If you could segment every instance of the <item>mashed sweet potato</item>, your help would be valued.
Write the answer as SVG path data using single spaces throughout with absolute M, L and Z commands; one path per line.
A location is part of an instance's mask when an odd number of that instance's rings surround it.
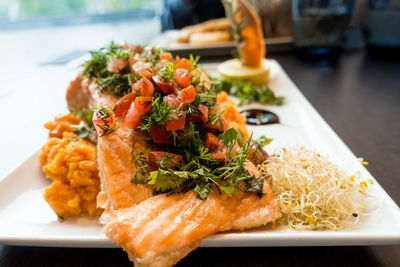
M 100 183 L 98 175 L 97 162 L 97 153 L 95 144 L 82 139 L 76 141 L 72 140 L 77 136 L 73 133 L 74 125 L 78 125 L 81 121 L 78 117 L 68 114 L 69 115 L 59 116 L 52 121 L 45 124 L 45 128 L 50 129 L 49 138 L 45 145 L 42 147 L 39 159 L 40 164 L 43 165 L 43 171 L 49 179 L 53 181 L 51 185 L 45 189 L 43 195 L 45 199 L 59 217 L 79 216 L 85 214 L 92 216 L 98 216 L 102 211 L 96 207 L 96 199 L 97 195 L 100 190 Z

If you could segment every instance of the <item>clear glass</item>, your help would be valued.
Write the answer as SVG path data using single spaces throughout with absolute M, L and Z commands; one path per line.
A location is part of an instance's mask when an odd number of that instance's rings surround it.
M 349 23 L 354 2 L 353 0 L 293 0 L 292 16 L 294 44 L 299 56 L 305 59 L 321 59 L 319 58 L 335 59 L 339 55 L 343 33 Z
M 369 0 L 369 6 L 366 13 L 366 19 L 364 23 L 366 27 L 368 51 L 372 55 L 388 59 L 399 60 L 400 58 L 400 31 L 399 27 L 400 23 L 400 0 Z

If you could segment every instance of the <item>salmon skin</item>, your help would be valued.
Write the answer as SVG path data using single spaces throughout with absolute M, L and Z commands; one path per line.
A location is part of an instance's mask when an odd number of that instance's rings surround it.
M 119 128 L 113 133 L 103 136 L 99 136 L 97 145 L 99 173 L 101 181 L 101 191 L 97 198 L 98 206 L 105 209 L 100 221 L 105 225 L 105 232 L 108 238 L 124 249 L 135 266 L 172 266 L 193 250 L 198 247 L 202 240 L 216 233 L 231 230 L 241 230 L 261 226 L 274 221 L 281 217 L 280 209 L 277 201 L 273 199 L 273 192 L 265 180 L 263 190 L 264 196 L 260 198 L 254 193 L 245 193 L 239 192 L 230 197 L 214 189 L 205 200 L 201 200 L 192 191 L 170 195 L 162 194 L 153 196 L 151 188 L 147 185 L 135 184 L 129 182 L 137 170 L 132 161 L 132 146 L 135 141 L 134 154 L 149 149 L 140 133 L 126 127 L 118 121 Z M 95 84 L 87 78 L 81 78 L 79 74 L 67 89 L 67 102 L 69 107 L 88 108 L 98 105 L 104 104 L 112 108 L 118 99 L 114 97 L 100 93 Z M 257 168 L 249 162 L 245 166 L 252 175 L 259 176 Z

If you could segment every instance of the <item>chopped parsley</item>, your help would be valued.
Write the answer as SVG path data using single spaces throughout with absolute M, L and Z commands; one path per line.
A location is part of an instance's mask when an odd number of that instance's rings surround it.
M 174 145 L 169 146 L 169 152 L 183 155 L 183 162 L 179 164 L 179 170 L 175 170 L 165 167 L 166 164 L 160 164 L 160 169 L 151 172 L 147 167 L 146 172 L 142 166 L 150 166 L 143 156 L 140 163 L 136 165 L 139 172 L 133 176 L 131 182 L 137 184 L 147 184 L 151 186 L 156 193 L 165 193 L 170 194 L 178 192 L 185 192 L 191 190 L 201 199 L 205 200 L 214 187 L 220 193 L 224 193 L 232 197 L 237 191 L 246 192 L 255 192 L 259 197 L 263 197 L 263 180 L 252 175 L 245 169 L 245 163 L 252 148 L 252 143 L 251 139 L 247 140 L 241 148 L 235 152 L 229 161 L 214 159 L 202 140 L 200 130 L 195 125 L 191 123 L 191 127 L 187 130 L 185 139 L 182 139 Z M 222 141 L 232 145 L 232 147 L 236 144 L 238 135 L 237 131 L 232 128 L 219 135 Z M 137 160 L 137 155 L 134 160 Z
M 73 133 L 77 135 L 76 136 L 75 140 L 84 139 L 88 139 L 94 143 L 96 143 L 97 139 L 92 137 L 96 137 L 95 130 L 92 121 L 93 116 L 93 112 L 89 109 L 82 109 L 72 108 L 74 109 L 70 109 L 70 113 L 78 117 L 83 120 L 82 121 L 81 123 L 78 127 Z
M 267 86 L 253 86 L 250 82 L 242 80 L 236 80 L 225 78 L 213 78 L 211 81 L 217 92 L 224 91 L 231 95 L 238 97 L 240 101 L 238 105 L 248 104 L 253 102 L 257 102 L 261 104 L 282 105 L 284 101 L 284 96 L 276 96 L 274 92 Z
M 123 96 L 131 91 L 132 84 L 138 80 L 138 75 L 132 74 L 129 66 L 127 66 L 117 73 L 114 73 L 107 70 L 107 66 L 112 58 L 119 58 L 128 60 L 130 56 L 134 56 L 134 51 L 124 48 L 112 42 L 112 43 L 105 48 L 102 48 L 97 51 L 90 51 L 91 58 L 83 64 L 84 69 L 81 75 L 89 77 L 98 84 L 101 92 L 118 96 Z

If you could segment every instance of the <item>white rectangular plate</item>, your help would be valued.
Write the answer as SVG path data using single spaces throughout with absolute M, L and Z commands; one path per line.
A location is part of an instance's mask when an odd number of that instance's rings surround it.
M 372 204 L 376 207 L 371 216 L 364 217 L 358 228 L 342 231 L 294 231 L 281 226 L 273 228 L 267 226 L 240 232 L 232 232 L 215 235 L 204 240 L 200 246 L 207 247 L 238 246 L 319 246 L 400 244 L 400 209 L 362 165 L 347 147 L 319 115 L 288 77 L 276 61 L 270 60 L 271 74 L 271 88 L 279 95 L 285 96 L 287 102 L 282 106 L 263 106 L 277 113 L 281 119 L 281 124 L 265 126 L 249 127 L 256 137 L 263 135 L 274 138 L 267 151 L 272 152 L 277 148 L 304 145 L 316 149 L 350 172 L 360 170 L 363 177 L 373 179 L 374 184 L 369 187 L 370 192 L 377 197 Z M 49 183 L 42 172 L 37 160 L 37 152 L 10 174 L 0 180 L 0 244 L 15 245 L 71 247 L 115 247 L 102 232 L 102 227 L 93 219 L 84 218 L 68 219 L 63 222 L 58 222 L 57 217 L 43 199 L 41 192 Z M 204 65 L 209 72 L 215 71 L 216 64 Z

